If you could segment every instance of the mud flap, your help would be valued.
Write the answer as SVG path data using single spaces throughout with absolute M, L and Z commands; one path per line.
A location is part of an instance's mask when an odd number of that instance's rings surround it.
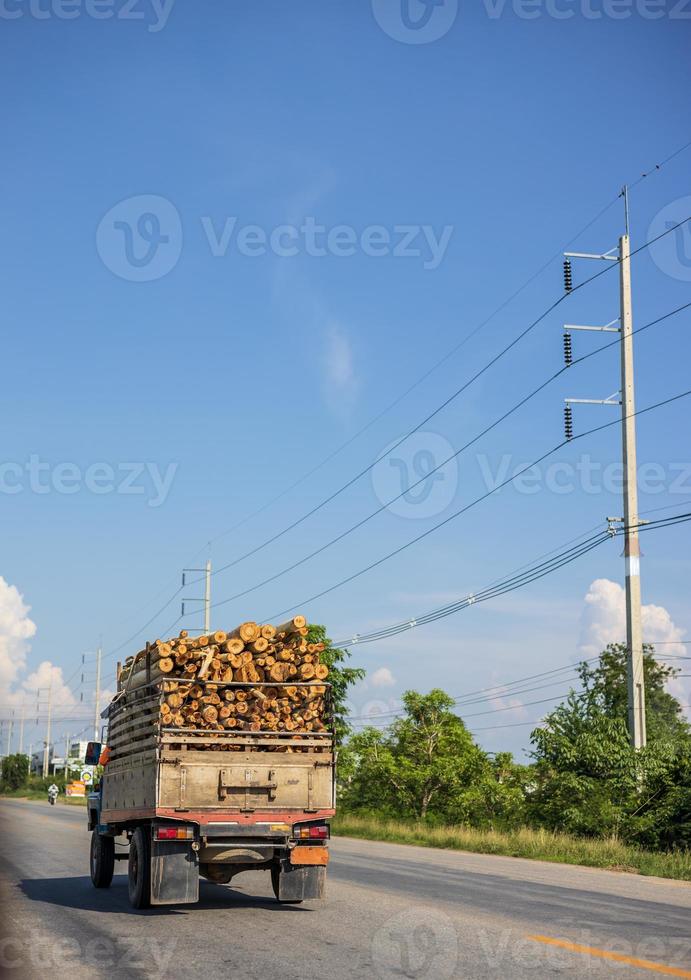
M 199 873 L 198 852 L 192 849 L 190 842 L 182 841 L 153 841 L 151 847 L 151 905 L 182 903 L 193 903 L 199 901 Z
M 310 899 L 323 899 L 325 894 L 326 868 L 321 866 L 294 866 L 287 862 L 281 862 L 281 872 L 278 879 L 278 900 L 282 902 L 300 901 Z

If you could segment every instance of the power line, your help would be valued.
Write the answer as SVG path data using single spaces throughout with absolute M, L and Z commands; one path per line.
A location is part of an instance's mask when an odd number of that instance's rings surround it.
M 639 185 L 647 177 L 657 172 L 663 167 L 687 148 L 691 147 L 691 140 L 690 140 L 669 155 L 658 164 L 656 164 L 646 172 L 642 173 L 639 178 L 630 185 L 631 189 Z
M 235 529 L 248 521 L 253 517 L 261 513 L 291 490 L 302 483 L 310 476 L 333 458 L 356 439 L 373 424 L 394 407 L 432 373 L 455 353 L 473 336 L 478 332 L 502 310 L 533 281 L 558 257 L 562 254 L 563 247 L 549 259 L 546 263 L 503 303 L 459 343 L 437 362 L 431 368 L 379 414 L 356 433 L 340 447 L 328 456 L 319 464 L 307 473 L 297 481 L 266 504 L 211 540 L 214 541 Z M 115 648 L 107 653 L 105 657 L 113 656 L 131 642 L 158 617 L 163 610 L 180 594 L 181 589 L 179 587 L 167 601 L 163 607 L 154 614 L 139 630 L 126 640 Z M 618 201 L 618 196 L 611 200 L 585 225 L 565 245 L 566 248 L 574 242 L 600 218 L 611 207 Z M 660 169 L 668 162 L 679 154 L 691 144 L 691 142 L 685 144 L 676 150 L 655 167 L 656 171 Z M 250 555 L 246 555 L 216 570 L 216 574 L 230 567 Z M 595 275 L 590 279 L 576 286 L 572 291 L 586 285 L 608 270 L 602 270 L 602 272 Z M 555 306 L 567 297 L 563 296 L 557 302 Z M 258 548 L 264 548 L 270 542 L 266 542 Z M 672 228 L 662 234 L 664 235 L 676 229 Z M 280 533 L 286 533 L 286 531 L 297 525 L 295 524 L 289 528 Z M 642 248 L 646 247 L 653 242 L 645 244 Z M 639 249 L 630 254 L 636 255 Z M 299 522 L 311 515 L 306 515 Z M 498 356 L 503 356 L 504 351 Z M 648 175 L 644 173 L 643 177 Z M 276 540 L 275 536 L 272 540 Z
M 258 545 L 238 557 L 214 570 L 213 574 L 217 575 L 253 556 L 294 529 L 323 508 L 374 468 L 380 462 L 449 405 L 518 344 L 555 309 L 571 295 L 608 273 L 618 266 L 619 262 L 608 265 L 582 282 L 573 286 L 569 292 L 564 292 L 541 314 L 526 327 L 509 343 L 429 414 L 392 445 L 385 453 L 378 457 L 340 487 L 300 517 Z M 637 248 L 630 253 L 630 257 L 634 257 L 690 220 L 691 215 L 687 217 Z M 578 359 L 582 361 L 596 353 L 595 351 Z
M 466 718 L 480 717 L 489 714 L 500 713 L 506 711 L 515 711 L 520 709 L 538 704 L 543 704 L 550 703 L 568 696 L 572 692 L 569 691 L 547 698 L 533 700 L 520 705 L 503 706 L 498 708 L 489 709 L 479 712 L 475 712 L 469 715 L 464 715 L 462 720 L 465 722 Z M 377 727 L 375 726 L 364 726 L 367 727 Z
M 224 531 L 212 538 L 211 544 L 242 526 L 265 511 L 271 506 L 303 483 L 321 469 L 368 430 L 396 406 L 463 347 L 473 337 L 501 312 L 554 262 L 558 258 L 562 256 L 563 248 L 554 253 L 550 258 L 483 321 L 467 334 L 459 343 L 455 345 L 387 406 L 338 447 L 297 480 L 263 505 Z M 613 206 L 619 198 L 615 197 L 607 204 L 567 242 L 564 248 L 568 248 L 573 243 Z
M 212 538 L 209 543 L 217 541 L 262 513 L 288 493 L 302 484 L 350 445 L 403 400 L 435 371 L 446 362 L 501 312 L 556 260 L 562 256 L 563 252 L 604 215 L 620 199 L 618 194 L 602 208 L 560 249 L 549 258 L 545 263 L 478 325 L 436 362 L 392 402 L 348 439 L 297 480 L 266 503 L 224 531 Z M 691 140 L 673 152 L 630 185 L 633 188 L 652 172 L 657 172 L 691 145 Z
M 471 593 L 456 601 L 445 606 L 378 630 L 363 634 L 355 634 L 351 641 L 345 640 L 337 642 L 336 646 L 350 646 L 351 642 L 358 645 L 392 637 L 422 625 L 427 625 L 440 619 L 445 618 L 461 610 L 518 589 L 559 569 L 579 557 L 591 551 L 610 538 L 609 532 L 602 532 L 593 539 L 563 553 L 550 561 L 532 567 L 526 571 L 476 593 Z
M 478 593 L 472 593 L 452 603 L 424 614 L 369 633 L 354 635 L 351 641 L 347 640 L 338 641 L 335 646 L 347 646 L 372 642 L 391 637 L 415 627 L 428 624 L 449 616 L 463 609 L 522 587 L 555 571 L 603 543 L 612 536 L 610 532 L 604 532 L 604 536 L 597 536 L 558 556 L 551 562 L 546 562 L 532 567 L 522 575 L 515 575 L 494 586 L 485 589 Z M 677 516 L 675 523 L 682 523 L 691 518 L 691 514 Z M 623 529 L 619 529 L 615 534 L 621 534 Z
M 472 691 L 452 698 L 454 706 L 462 708 L 471 705 L 506 697 L 513 697 L 552 686 L 580 676 L 580 668 L 584 665 L 600 661 L 600 654 L 593 657 L 580 659 L 575 663 L 571 663 L 524 677 Z M 379 712 L 374 715 L 347 715 L 344 719 L 350 722 L 366 722 L 368 718 L 375 722 L 385 718 L 395 718 L 403 716 L 400 708 L 391 711 Z M 553 678 L 547 684 L 527 687 L 523 686 L 535 680 L 544 680 L 549 677 Z M 677 673 L 677 677 L 691 676 Z
M 366 567 L 341 580 L 337 583 L 306 599 L 268 617 L 270 621 L 286 614 L 299 606 L 303 606 L 334 591 L 394 557 L 458 517 L 505 486 L 511 483 L 528 470 L 547 459 L 569 442 L 586 437 L 615 425 L 621 425 L 621 419 L 617 419 L 592 428 L 576 435 L 570 440 L 565 439 L 498 485 L 489 490 L 432 527 Z M 633 413 L 637 417 L 691 395 L 691 388 Z
M 545 684 L 526 687 L 520 685 L 525 682 L 517 681 L 486 689 L 488 693 L 483 697 L 473 699 L 466 695 L 462 695 L 453 699 L 454 707 L 461 708 L 475 704 L 486 703 L 499 698 L 512 697 L 522 694 L 544 689 L 578 677 L 577 665 L 569 665 L 559 669 L 559 676 L 554 676 L 552 680 Z M 395 718 L 401 716 L 401 709 L 377 713 L 373 715 L 349 715 L 344 719 L 350 722 L 362 722 L 370 718 L 377 721 L 384 718 Z M 546 676 L 551 672 L 545 672 Z
M 318 548 L 263 580 L 213 604 L 213 609 L 246 596 L 301 566 L 362 527 L 367 523 L 446 466 L 451 461 L 456 458 L 521 408 L 571 367 L 603 352 L 621 341 L 617 339 L 598 348 L 576 359 L 568 366 L 563 366 L 467 442 L 415 482 L 357 522 Z M 634 330 L 633 333 L 642 332 L 665 321 L 683 311 L 691 307 L 691 301 Z

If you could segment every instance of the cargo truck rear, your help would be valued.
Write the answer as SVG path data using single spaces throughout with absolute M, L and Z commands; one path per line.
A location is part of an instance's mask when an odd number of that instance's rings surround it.
M 99 756 L 105 765 L 97 790 L 88 796 L 88 817 L 91 834 L 91 878 L 95 888 L 109 887 L 117 860 L 127 860 L 130 904 L 136 908 L 173 903 L 191 903 L 199 900 L 199 877 L 224 885 L 244 870 L 264 870 L 270 875 L 276 900 L 283 903 L 323 898 L 328 860 L 329 819 L 335 812 L 335 760 L 329 684 L 320 685 L 327 722 L 319 731 L 211 729 L 168 725 L 163 711 L 171 681 L 158 678 L 131 691 L 121 690 L 104 714 L 106 750 L 98 743 L 91 743 L 88 756 L 93 764 Z M 195 679 L 197 686 L 234 699 L 251 690 L 256 698 L 275 693 L 276 685 L 262 682 L 207 681 Z M 292 690 L 314 685 L 293 683 Z

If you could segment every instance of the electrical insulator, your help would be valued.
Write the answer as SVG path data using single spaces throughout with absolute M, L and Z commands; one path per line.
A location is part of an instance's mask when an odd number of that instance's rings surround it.
M 564 290 L 568 293 L 572 291 L 573 288 L 571 260 L 565 259 L 563 264 L 564 274 Z
M 569 332 L 565 332 L 563 336 L 564 354 L 565 366 L 571 366 L 573 362 L 572 340 L 572 336 Z
M 573 437 L 573 426 L 572 409 L 570 405 L 566 405 L 564 409 L 564 427 L 566 440 L 571 440 Z

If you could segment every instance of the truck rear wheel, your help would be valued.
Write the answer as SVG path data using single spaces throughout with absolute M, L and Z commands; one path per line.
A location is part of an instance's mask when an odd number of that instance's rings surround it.
M 97 888 L 108 888 L 111 884 L 114 872 L 115 854 L 114 837 L 101 835 L 96 828 L 92 832 L 90 851 L 90 873 L 92 884 Z
M 138 909 L 144 909 L 149 907 L 151 903 L 151 848 L 148 828 L 137 827 L 134 832 L 130 844 L 128 867 L 128 888 L 129 900 L 132 907 Z

